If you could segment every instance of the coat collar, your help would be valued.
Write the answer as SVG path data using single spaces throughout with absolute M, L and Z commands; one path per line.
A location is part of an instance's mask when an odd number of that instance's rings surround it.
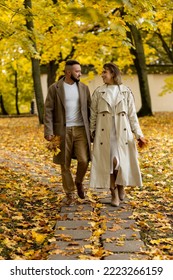
M 57 92 L 57 93 L 59 96 L 64 107 L 65 109 L 65 94 L 64 87 L 63 82 L 64 84 L 64 78 L 61 79 L 57 82 L 55 84 Z M 82 85 L 79 81 L 79 83 L 77 83 L 78 90 L 79 92 L 79 96 L 80 102 L 82 105 L 83 98 L 83 94 L 81 94 L 82 90 Z
M 108 88 L 110 87 L 105 84 L 99 88 L 99 92 L 103 93 L 102 94 L 102 98 L 110 105 L 112 104 L 111 99 L 109 92 L 110 89 Z M 122 85 L 118 86 L 118 91 L 117 98 L 115 102 L 115 106 L 124 99 L 124 94 L 123 96 L 121 86 Z

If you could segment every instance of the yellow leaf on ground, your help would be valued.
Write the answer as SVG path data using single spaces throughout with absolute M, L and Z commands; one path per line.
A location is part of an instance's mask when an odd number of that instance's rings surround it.
M 43 243 L 46 237 L 46 235 L 45 234 L 41 234 L 36 232 L 33 230 L 32 232 L 32 236 L 33 238 L 36 242 L 37 243 L 41 244 L 42 243 Z

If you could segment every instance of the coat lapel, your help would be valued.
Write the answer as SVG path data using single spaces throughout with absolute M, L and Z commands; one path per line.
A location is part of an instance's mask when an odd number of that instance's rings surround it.
M 57 94 L 58 94 L 62 103 L 65 109 L 65 93 L 63 83 L 63 79 L 61 79 L 56 85 Z
M 82 94 L 82 90 L 80 82 L 77 84 L 79 93 L 79 98 L 81 107 L 82 109 L 82 105 L 84 104 L 84 94 Z
M 105 85 L 98 91 L 102 92 L 102 97 L 111 107 L 112 101 L 111 103 L 111 98 L 109 92 L 109 88 Z M 115 102 L 115 106 L 117 106 L 119 102 L 121 102 L 124 98 L 124 96 L 121 92 L 120 86 L 117 88 L 119 88 L 117 98 Z

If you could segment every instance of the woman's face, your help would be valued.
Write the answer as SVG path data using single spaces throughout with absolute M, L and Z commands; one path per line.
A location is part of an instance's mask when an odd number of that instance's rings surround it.
M 114 84 L 113 75 L 110 71 L 109 69 L 103 69 L 102 74 L 102 76 L 101 74 L 104 83 L 107 84 L 111 84 L 109 85 Z

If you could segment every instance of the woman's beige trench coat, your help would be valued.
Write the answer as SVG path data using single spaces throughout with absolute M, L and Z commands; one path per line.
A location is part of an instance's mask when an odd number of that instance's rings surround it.
M 133 95 L 129 88 L 124 85 L 120 85 L 115 107 L 115 124 L 117 139 L 117 145 L 120 162 L 116 182 L 117 184 L 125 186 L 142 186 L 142 182 L 140 170 L 138 162 L 138 154 L 134 137 L 135 134 L 136 139 L 143 135 L 137 118 Z M 110 188 L 110 131 L 112 127 L 112 110 L 109 101 L 109 96 L 106 91 L 107 85 L 103 85 L 95 90 L 92 97 L 90 123 L 90 132 L 92 136 L 95 131 L 95 136 L 93 146 L 92 160 L 90 180 L 90 188 L 102 188 L 106 189 Z
M 45 104 L 44 119 L 44 136 L 51 135 L 56 135 L 61 136 L 61 147 L 60 145 L 61 152 L 53 157 L 53 162 L 57 164 L 65 164 L 65 154 L 66 136 L 65 138 L 66 132 L 66 123 L 65 94 L 63 84 L 63 78 L 57 82 L 56 82 L 49 87 L 48 94 L 46 98 Z M 90 107 L 91 101 L 89 89 L 86 85 L 81 82 L 77 84 L 78 87 L 81 112 L 83 119 L 86 133 L 88 142 L 88 149 L 90 154 L 90 142 L 89 121 Z

